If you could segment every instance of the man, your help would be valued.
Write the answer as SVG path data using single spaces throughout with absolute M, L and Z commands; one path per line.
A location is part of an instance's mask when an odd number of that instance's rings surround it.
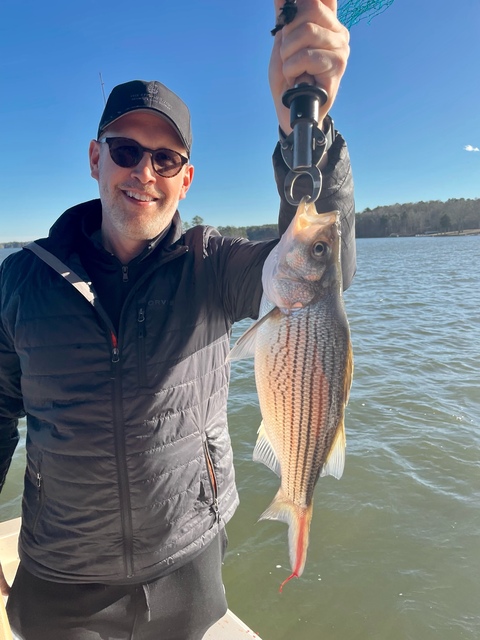
M 199 226 L 182 233 L 178 204 L 187 194 L 194 172 L 190 159 L 192 137 L 188 109 L 175 94 L 158 82 L 132 81 L 114 88 L 107 102 L 96 138 L 89 146 L 91 174 L 99 183 L 100 199 L 75 206 L 60 217 L 46 238 L 5 260 L 0 271 L 0 478 L 3 482 L 18 439 L 17 418 L 27 415 L 27 462 L 19 548 L 21 563 L 7 605 L 14 634 L 25 640 L 74 640 L 113 639 L 200 640 L 208 628 L 227 611 L 221 576 L 221 562 L 226 544 L 224 528 L 238 504 L 226 418 L 229 336 L 234 321 L 259 315 L 262 265 L 274 245 L 222 237 L 212 228 Z M 326 113 L 335 98 L 348 55 L 348 33 L 336 19 L 335 0 L 299 0 L 298 16 L 276 34 L 270 67 L 270 83 L 282 131 L 290 133 L 289 114 L 280 97 L 304 73 L 309 73 L 330 95 L 321 114 L 325 129 L 329 122 Z M 355 270 L 352 185 L 348 156 L 343 139 L 338 133 L 323 164 L 324 188 L 317 205 L 319 212 L 338 208 L 342 213 L 344 279 L 347 287 Z M 287 169 L 277 146 L 273 158 L 281 198 Z M 295 210 L 282 199 L 278 227 L 283 233 Z M 2 593 L 10 591 L 3 579 Z

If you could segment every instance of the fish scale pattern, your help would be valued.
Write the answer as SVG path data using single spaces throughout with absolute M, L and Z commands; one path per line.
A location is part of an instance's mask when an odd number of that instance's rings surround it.
M 269 425 L 268 434 L 277 456 L 282 462 L 282 486 L 285 492 L 296 505 L 304 507 L 310 504 L 315 486 L 330 449 L 341 418 L 345 402 L 345 370 L 349 349 L 348 323 L 335 321 L 326 317 L 331 314 L 332 306 L 326 299 L 316 304 L 287 316 L 280 313 L 272 315 L 271 319 L 259 328 L 257 338 L 257 348 L 264 356 L 258 358 L 256 376 L 264 422 Z

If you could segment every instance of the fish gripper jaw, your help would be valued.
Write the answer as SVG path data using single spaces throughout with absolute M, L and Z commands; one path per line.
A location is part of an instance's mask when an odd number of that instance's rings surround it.
M 325 90 L 312 84 L 302 82 L 284 93 L 282 100 L 284 105 L 290 109 L 290 123 L 292 131 L 281 143 L 281 150 L 283 158 L 290 170 L 285 180 L 285 196 L 288 202 L 293 205 L 299 205 L 300 199 L 295 198 L 293 192 L 296 180 L 302 175 L 309 175 L 312 181 L 312 188 L 311 197 L 313 201 L 317 200 L 321 192 L 322 180 L 319 164 L 326 150 L 327 142 L 324 132 L 318 127 L 320 106 L 327 102 L 328 96 Z

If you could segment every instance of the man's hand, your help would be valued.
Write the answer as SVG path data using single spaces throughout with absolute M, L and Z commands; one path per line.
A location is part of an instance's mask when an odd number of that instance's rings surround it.
M 4 596 L 8 596 L 10 592 L 10 587 L 7 582 L 5 578 L 2 566 L 0 565 L 0 593 Z
M 337 0 L 297 0 L 298 10 L 292 22 L 286 25 L 276 34 L 270 62 L 269 73 L 270 86 L 275 105 L 280 126 L 287 136 L 291 132 L 289 111 L 282 103 L 282 95 L 288 89 L 292 88 L 303 74 L 311 75 L 310 81 L 326 90 L 328 94 L 328 101 L 320 108 L 320 121 L 319 126 L 335 100 L 342 77 L 345 71 L 350 50 L 349 45 L 349 31 L 337 20 Z M 274 0 L 276 20 L 285 0 Z

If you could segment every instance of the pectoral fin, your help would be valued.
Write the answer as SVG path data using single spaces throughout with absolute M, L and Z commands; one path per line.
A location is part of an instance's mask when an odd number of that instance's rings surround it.
M 256 333 L 259 327 L 266 321 L 277 314 L 281 313 L 276 306 L 265 315 L 252 324 L 242 336 L 237 341 L 230 352 L 228 359 L 231 360 L 236 360 L 255 356 Z

